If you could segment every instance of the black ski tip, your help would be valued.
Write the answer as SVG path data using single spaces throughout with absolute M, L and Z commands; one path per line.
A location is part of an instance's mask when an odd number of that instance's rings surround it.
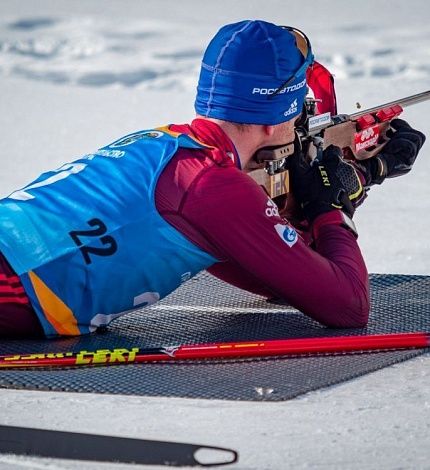
M 211 467 L 231 464 L 238 461 L 238 454 L 235 450 L 205 445 L 175 442 L 139 439 L 102 435 L 77 433 L 71 432 L 0 425 L 0 453 L 5 453 L 53 458 L 109 462 L 132 463 L 147 465 L 159 465 L 181 467 Z

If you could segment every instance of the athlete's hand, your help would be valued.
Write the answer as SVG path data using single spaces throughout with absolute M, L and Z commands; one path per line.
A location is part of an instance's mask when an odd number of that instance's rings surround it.
M 321 160 L 315 160 L 310 164 L 298 153 L 292 156 L 290 171 L 291 177 L 292 191 L 297 201 L 300 205 L 307 220 L 311 223 L 318 215 L 337 209 L 341 209 L 350 217 L 354 215 L 355 208 L 365 196 L 361 181 L 354 167 L 342 159 L 342 153 L 339 147 L 331 145 L 324 150 Z
M 408 173 L 411 169 L 415 161 L 420 150 L 426 139 L 423 133 L 412 128 L 406 121 L 399 119 L 394 119 L 390 124 L 392 129 L 387 132 L 387 135 L 390 139 L 377 156 L 369 159 L 360 161 L 355 163 L 364 176 L 366 185 L 381 184 L 387 178 L 397 177 Z

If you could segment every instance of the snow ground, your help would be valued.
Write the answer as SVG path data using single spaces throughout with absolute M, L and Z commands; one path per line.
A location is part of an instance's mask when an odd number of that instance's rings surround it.
M 281 0 L 200 2 L 196 0 L 53 1 L 1 0 L 0 11 L 0 125 L 3 151 L 0 194 L 4 195 L 28 182 L 41 172 L 61 165 L 126 133 L 170 122 L 186 122 L 193 117 L 193 100 L 200 59 L 207 42 L 222 24 L 248 18 L 258 18 L 299 27 L 310 36 L 316 57 L 336 74 L 340 112 L 354 112 L 357 100 L 365 108 L 430 89 L 430 7 L 428 2 L 417 0 L 407 2 L 365 0 L 353 4 L 335 0 L 287 2 Z M 240 453 L 240 462 L 235 468 L 248 469 L 309 468 L 430 469 L 429 432 L 430 405 L 429 354 L 334 387 L 283 403 L 248 403 L 0 390 L 0 423 L 7 424 L 192 442 L 236 448 Z M 410 176 L 388 182 L 373 191 L 356 216 L 361 246 L 371 272 L 430 274 L 429 206 L 430 143 L 426 144 Z M 0 469 L 37 468 L 78 468 L 82 463 L 0 456 Z M 430 136 L 430 101 L 405 110 L 404 117 Z M 120 469 L 125 465 L 85 465 L 86 468 Z

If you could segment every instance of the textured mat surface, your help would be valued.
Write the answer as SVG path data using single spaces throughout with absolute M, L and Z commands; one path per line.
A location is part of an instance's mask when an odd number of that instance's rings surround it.
M 364 329 L 340 330 L 325 329 L 293 308 L 269 303 L 261 298 L 227 285 L 207 274 L 202 274 L 186 283 L 176 292 L 154 306 L 131 313 L 112 323 L 107 332 L 85 337 L 47 341 L 29 340 L 1 340 L 0 354 L 39 352 L 53 352 L 125 347 L 145 347 L 212 342 L 320 336 L 330 336 L 425 331 L 430 331 L 430 276 L 371 275 L 372 311 L 368 327 Z M 421 350 L 353 354 L 347 355 L 287 358 L 241 359 L 217 361 L 179 362 L 164 364 L 141 364 L 109 367 L 72 369 L 0 370 L 0 388 L 17 388 L 142 395 L 241 400 L 285 400 L 316 389 L 344 381 L 416 356 L 426 352 Z

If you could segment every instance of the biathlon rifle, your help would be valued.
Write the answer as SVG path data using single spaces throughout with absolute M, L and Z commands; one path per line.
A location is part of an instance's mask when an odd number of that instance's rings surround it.
M 404 108 L 430 99 L 430 90 L 409 96 L 351 114 L 340 114 L 333 116 L 328 112 L 321 114 L 317 114 L 317 108 L 318 100 L 309 97 L 305 99 L 304 112 L 296 124 L 296 133 L 298 140 L 303 148 L 313 148 L 314 152 L 320 151 L 332 144 L 338 146 L 342 149 L 344 158 L 360 160 L 371 158 L 380 152 L 389 139 L 386 134 L 392 120 L 396 118 L 402 113 Z M 248 174 L 261 185 L 272 199 L 288 194 L 289 190 L 288 163 L 288 157 L 294 153 L 294 143 L 290 143 L 280 147 L 262 149 L 256 154 L 255 158 L 258 168 Z M 264 164 L 264 168 L 260 167 Z

